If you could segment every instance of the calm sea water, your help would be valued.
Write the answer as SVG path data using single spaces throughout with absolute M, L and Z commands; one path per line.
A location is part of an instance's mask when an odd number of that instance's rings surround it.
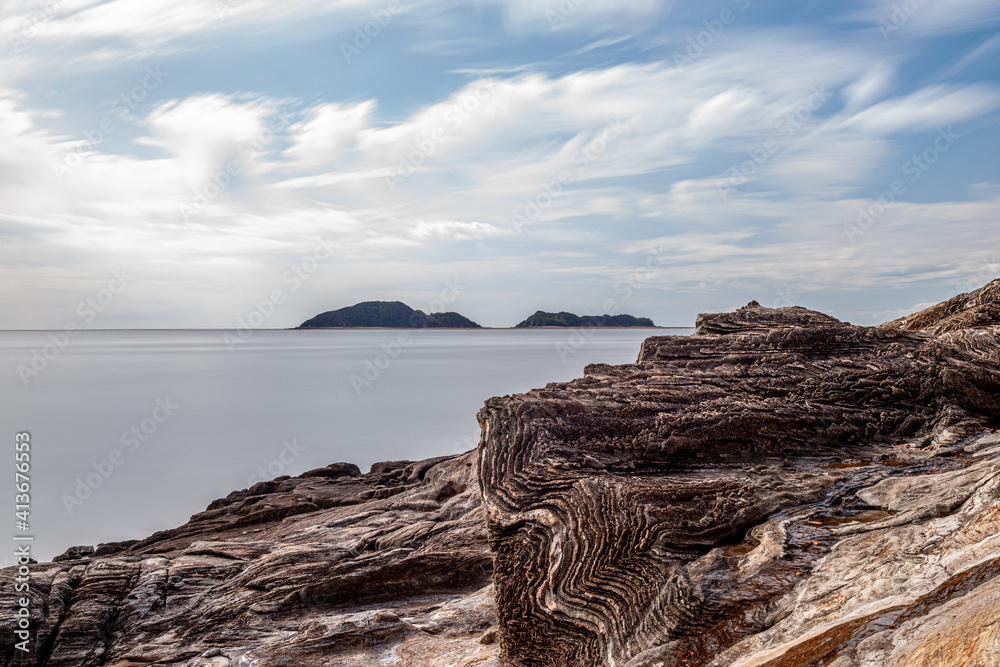
M 258 481 L 344 461 L 357 463 L 365 472 L 374 461 L 423 458 L 467 451 L 478 443 L 477 411 L 488 397 L 520 392 L 580 376 L 586 363 L 626 363 L 635 360 L 641 341 L 651 335 L 688 332 L 644 329 L 589 330 L 586 336 L 566 330 L 395 331 L 389 330 L 309 331 L 259 331 L 237 344 L 231 334 L 215 331 L 83 331 L 59 348 L 47 332 L 0 332 L 0 397 L 7 456 L 0 459 L 0 498 L 9 504 L 9 535 L 32 534 L 36 559 L 47 560 L 71 546 L 145 537 L 155 531 L 180 525 L 214 499 Z M 30 531 L 17 531 L 14 514 L 14 437 L 20 430 L 30 432 L 32 446 Z M 9 565 L 12 557 L 0 555 L 0 564 Z

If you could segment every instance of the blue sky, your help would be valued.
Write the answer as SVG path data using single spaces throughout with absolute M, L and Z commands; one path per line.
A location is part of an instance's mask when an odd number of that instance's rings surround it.
M 291 327 L 319 312 L 370 299 L 402 300 L 421 310 L 455 309 L 487 326 L 510 326 L 537 309 L 646 315 L 663 325 L 690 325 L 698 312 L 730 309 L 755 299 L 768 306 L 806 305 L 857 323 L 878 323 L 978 286 L 1000 275 L 1000 240 L 995 230 L 1000 190 L 1000 5 L 993 0 L 716 1 L 494 0 L 55 0 L 5 3 L 0 29 L 0 184 L 1 328 L 234 327 L 252 315 L 266 327 Z

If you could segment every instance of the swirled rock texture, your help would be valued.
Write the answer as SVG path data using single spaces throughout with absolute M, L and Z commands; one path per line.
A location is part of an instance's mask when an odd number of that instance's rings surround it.
M 14 620 L 9 613 L 0 618 L 0 665 L 43 667 L 134 667 L 156 665 L 179 667 L 276 667 L 426 665 L 430 667 L 487 667 L 497 665 L 491 567 L 475 476 L 476 452 L 426 461 L 376 464 L 366 476 L 351 464 L 336 464 L 295 477 L 263 482 L 219 500 L 183 526 L 137 542 L 71 549 L 62 560 L 32 566 L 32 654 L 24 654 L 13 647 Z M 14 568 L 0 572 L 0 609 L 14 609 Z
M 853 494 L 872 509 L 857 515 L 853 521 L 819 521 L 813 532 L 828 545 L 825 555 L 811 564 L 811 574 L 800 578 L 768 607 L 759 630 L 702 663 L 717 667 L 832 665 L 836 667 L 963 667 L 1000 665 L 1000 438 L 996 433 L 975 435 L 952 457 L 951 470 L 929 471 L 918 463 Z M 770 530 L 810 526 L 805 510 L 768 524 Z M 672 664 L 640 661 L 637 665 Z
M 969 567 L 986 568 L 976 577 L 989 579 L 995 565 L 976 565 L 981 558 L 998 557 L 996 516 L 985 510 L 996 497 L 997 454 L 973 465 L 967 435 L 985 431 L 1000 415 L 1000 347 L 997 343 L 1000 281 L 907 319 L 878 327 L 854 326 L 803 308 L 767 309 L 753 303 L 737 312 L 699 316 L 695 335 L 653 337 L 644 342 L 635 365 L 589 365 L 582 379 L 488 401 L 479 418 L 484 427 L 479 475 L 495 569 L 496 596 L 505 665 L 522 666 L 757 664 L 780 665 L 871 664 L 904 650 L 890 640 L 874 641 L 895 623 L 916 637 L 933 614 L 943 626 L 999 611 L 985 592 L 945 612 L 954 595 L 941 593 L 939 605 L 921 599 L 949 581 Z M 906 550 L 925 551 L 950 565 L 909 576 L 919 557 L 900 562 Z M 929 474 L 942 476 L 939 498 L 913 492 Z M 837 597 L 838 577 L 851 568 L 859 590 Z M 976 643 L 996 651 L 996 626 L 982 629 Z M 817 646 L 793 655 L 791 647 L 812 631 Z M 939 655 L 940 650 L 909 644 L 915 655 Z M 854 608 L 857 617 L 836 612 L 838 604 Z M 976 497 L 975 517 L 960 515 Z M 852 662 L 864 649 L 874 662 Z M 927 664 L 999 664 L 956 661 Z

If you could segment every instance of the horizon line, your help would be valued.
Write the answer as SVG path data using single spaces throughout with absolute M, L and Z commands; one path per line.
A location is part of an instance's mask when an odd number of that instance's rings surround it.
M 694 326 L 613 327 L 572 327 L 568 326 L 520 327 L 481 327 L 315 327 L 263 328 L 251 329 L 255 332 L 302 331 L 399 330 L 440 330 L 461 331 L 494 330 L 577 329 L 581 328 L 592 329 L 613 329 L 617 330 L 634 329 L 694 329 Z M 239 330 L 239 327 L 229 328 L 173 328 L 151 327 L 149 328 L 111 328 L 75 329 L 76 332 L 89 331 L 93 332 L 110 331 L 203 331 L 208 332 L 215 331 L 226 332 Z M 36 332 L 40 333 L 53 332 L 65 332 L 65 329 L 54 328 L 44 329 L 0 329 L 0 333 L 11 332 Z

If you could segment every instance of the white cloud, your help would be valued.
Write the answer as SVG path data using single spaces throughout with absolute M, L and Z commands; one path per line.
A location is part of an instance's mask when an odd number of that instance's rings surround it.
M 872 104 L 884 96 L 892 82 L 895 68 L 886 62 L 876 62 L 869 71 L 855 81 L 844 88 L 843 95 L 847 110 L 851 112 L 859 110 Z
M 138 139 L 137 143 L 159 148 L 179 161 L 194 181 L 204 179 L 221 170 L 228 160 L 247 162 L 247 158 L 256 154 L 269 138 L 266 129 L 266 118 L 273 112 L 270 104 L 259 102 L 241 103 L 219 93 L 191 97 L 181 100 L 173 100 L 160 104 L 149 113 L 146 122 L 152 132 L 151 136 Z
M 870 202 L 863 200 L 838 200 L 807 208 L 791 207 L 779 201 L 758 205 L 757 214 L 766 213 L 773 226 L 717 233 L 691 232 L 648 239 L 623 246 L 622 251 L 639 259 L 650 253 L 665 260 L 649 282 L 669 291 L 695 282 L 706 288 L 739 281 L 754 285 L 793 285 L 802 292 L 825 289 L 878 290 L 898 289 L 929 282 L 950 284 L 967 283 L 982 270 L 984 253 L 994 258 L 1000 254 L 1000 246 L 983 245 L 982 230 L 990 226 L 998 200 L 926 204 L 898 202 L 852 244 L 844 230 Z M 978 276 L 972 282 L 983 282 Z
M 472 221 L 431 221 L 417 220 L 412 229 L 411 236 L 416 240 L 421 242 L 436 238 L 460 240 L 479 239 L 504 233 L 503 231 L 490 224 Z
M 767 112 L 768 105 L 755 90 L 749 89 L 731 88 L 715 95 L 692 110 L 689 116 L 685 134 L 690 138 L 692 143 L 697 145 L 703 142 L 734 134 L 741 134 L 747 118 L 760 116 L 762 112 Z M 768 112 L 773 114 L 773 109 Z
M 875 136 L 852 132 L 837 132 L 821 126 L 814 133 L 776 158 L 772 165 L 766 166 L 761 175 L 761 179 L 767 187 L 793 200 L 828 200 L 845 196 L 880 170 L 883 159 L 889 152 L 890 146 L 888 142 Z
M 867 132 L 886 134 L 895 132 L 933 129 L 945 125 L 959 123 L 975 118 L 1000 107 L 1000 89 L 994 86 L 972 85 L 959 88 L 945 85 L 934 85 L 920 90 L 901 98 L 887 100 L 865 109 L 845 121 L 844 127 L 856 127 Z
M 869 22 L 889 39 L 897 39 L 909 36 L 923 37 L 929 35 L 945 34 L 983 27 L 1000 22 L 1000 8 L 994 0 L 912 0 L 905 2 L 898 0 L 869 0 L 868 6 L 856 14 L 855 18 Z
M 987 56 L 1000 48 L 1000 33 L 984 40 L 950 68 L 945 74 L 943 78 L 947 79 L 960 72 L 978 60 Z
M 50 139 L 37 125 L 34 114 L 23 108 L 19 102 L 22 97 L 13 91 L 0 89 L 0 193 L 4 194 L 6 212 L 11 213 L 10 207 L 17 207 L 24 195 L 30 193 L 32 183 L 49 176 L 43 166 L 45 158 L 51 156 L 52 149 L 48 146 Z
M 342 105 L 334 103 L 321 105 L 311 110 L 312 117 L 307 121 L 293 125 L 290 129 L 294 137 L 292 146 L 285 151 L 295 167 L 308 170 L 316 168 L 325 164 L 338 162 L 344 149 L 355 144 L 358 137 L 370 123 L 370 117 L 375 106 L 373 99 L 353 105 Z
M 247 20 L 263 23 L 276 21 L 291 14 L 309 11 L 351 10 L 355 12 L 385 4 L 376 0 L 141 0 L 108 0 L 103 2 L 83 1 L 58 3 L 58 9 L 38 22 L 38 8 L 30 6 L 10 15 L 1 26 L 11 30 L 33 20 L 39 23 L 41 36 L 61 39 L 87 37 L 123 37 L 141 39 L 162 39 L 200 32 L 228 21 Z
M 609 24 L 625 20 L 634 22 L 636 18 L 658 12 L 664 15 L 669 14 L 673 1 L 664 2 L 655 0 L 477 0 L 478 4 L 500 4 L 504 9 L 509 23 L 514 29 L 535 32 L 539 32 L 566 28 L 588 28 L 598 27 L 607 28 Z

